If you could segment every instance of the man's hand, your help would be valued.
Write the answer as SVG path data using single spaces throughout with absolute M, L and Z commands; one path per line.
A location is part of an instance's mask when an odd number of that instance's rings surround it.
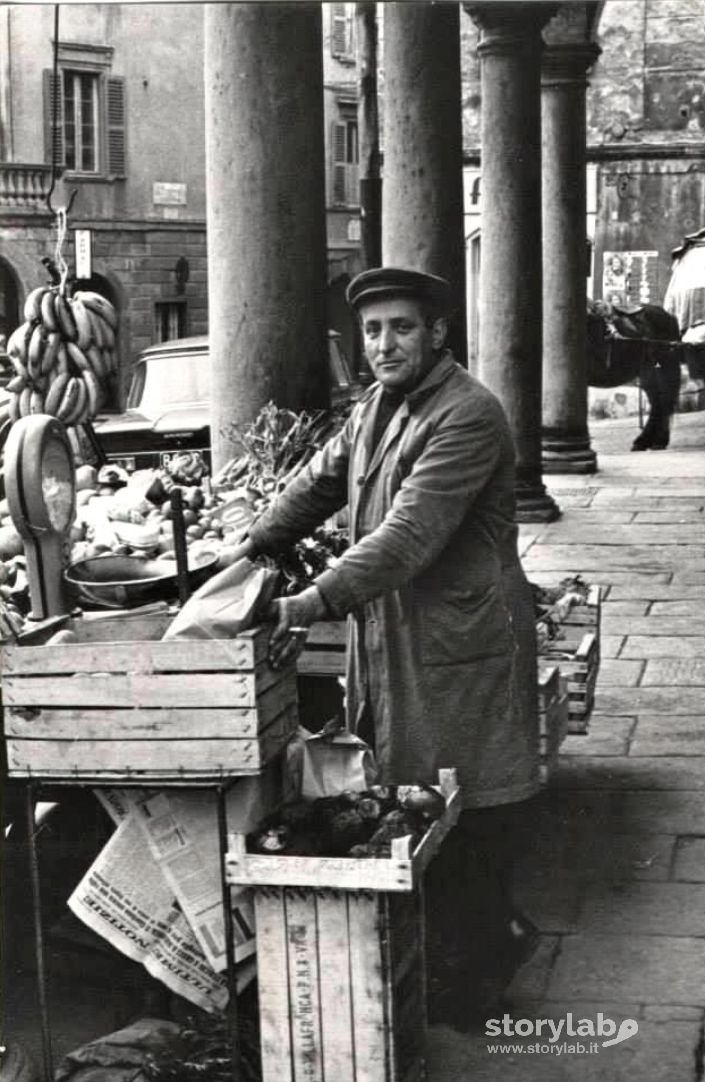
M 267 614 L 268 618 L 276 623 L 270 642 L 269 659 L 273 668 L 278 668 L 295 660 L 301 652 L 305 644 L 308 627 L 313 623 L 326 617 L 327 611 L 323 597 L 315 585 L 292 597 L 283 597 L 275 599 L 271 604 Z

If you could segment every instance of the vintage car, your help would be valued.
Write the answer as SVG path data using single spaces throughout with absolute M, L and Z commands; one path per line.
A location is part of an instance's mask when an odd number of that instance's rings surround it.
M 125 413 L 117 415 L 104 415 L 95 422 L 94 428 L 99 443 L 108 460 L 129 471 L 164 465 L 175 452 L 186 450 L 202 452 L 208 462 L 210 454 L 210 373 L 208 340 L 206 335 L 169 341 L 147 348 L 140 354 L 133 371 Z M 332 404 L 341 406 L 354 397 L 356 390 L 354 378 L 337 332 L 329 330 L 329 364 Z

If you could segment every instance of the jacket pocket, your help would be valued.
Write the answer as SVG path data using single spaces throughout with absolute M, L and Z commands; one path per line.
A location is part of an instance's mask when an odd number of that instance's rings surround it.
M 493 585 L 480 592 L 443 594 L 431 599 L 423 606 L 424 616 L 420 629 L 423 663 L 435 665 L 450 665 L 479 658 L 496 656 L 511 652 L 513 645 L 511 619 L 501 588 Z

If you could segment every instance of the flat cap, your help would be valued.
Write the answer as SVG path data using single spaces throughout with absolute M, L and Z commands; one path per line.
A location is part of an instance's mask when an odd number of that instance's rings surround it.
M 352 308 L 357 309 L 366 302 L 390 296 L 404 296 L 430 304 L 436 310 L 445 313 L 449 311 L 452 305 L 450 284 L 445 278 L 410 269 L 393 267 L 380 267 L 366 270 L 355 277 L 349 284 L 346 291 L 347 302 Z

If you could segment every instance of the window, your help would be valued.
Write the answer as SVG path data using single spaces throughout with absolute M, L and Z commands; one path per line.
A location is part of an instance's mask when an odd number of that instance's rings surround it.
M 155 306 L 155 341 L 163 342 L 181 338 L 186 336 L 186 301 L 171 301 L 169 302 L 158 302 Z
M 93 176 L 124 177 L 126 168 L 126 149 L 124 79 L 109 73 L 113 49 L 106 47 L 59 43 L 59 69 L 55 78 L 53 70 L 44 71 L 45 159 L 73 174 Z
M 355 60 L 354 13 L 355 4 L 333 3 L 330 5 L 331 29 L 331 52 L 332 56 L 350 63 Z
M 359 205 L 359 159 L 357 114 L 355 105 L 339 104 L 339 119 L 332 125 L 332 168 L 331 203 L 339 205 Z
M 73 71 L 63 71 L 64 165 L 67 170 L 74 172 L 93 173 L 98 171 L 98 76 L 92 73 L 85 73 Z

